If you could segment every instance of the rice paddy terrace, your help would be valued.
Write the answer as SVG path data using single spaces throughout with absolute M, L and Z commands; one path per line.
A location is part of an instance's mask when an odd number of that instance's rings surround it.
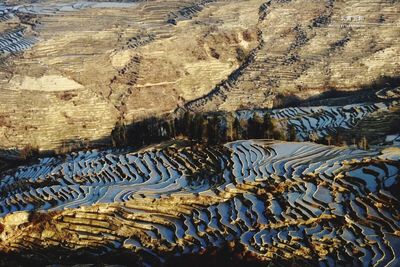
M 43 158 L 38 164 L 18 168 L 2 175 L 0 186 L 0 212 L 2 229 L 0 247 L 4 251 L 24 251 L 34 259 L 43 258 L 51 261 L 66 251 L 86 250 L 98 255 L 124 248 L 142 255 L 143 264 L 159 265 L 172 256 L 196 253 L 229 244 L 241 245 L 242 251 L 264 261 L 292 260 L 310 265 L 331 266 L 338 264 L 350 264 L 354 266 L 398 266 L 400 253 L 399 189 L 400 154 L 398 148 L 379 151 L 367 151 L 326 146 L 309 143 L 294 143 L 250 140 L 209 147 L 193 144 L 175 143 L 152 147 L 138 152 L 116 151 L 90 151 L 71 154 L 63 158 Z
M 130 266 L 174 266 L 175 260 L 193 256 L 198 267 L 201 256 L 210 255 L 215 258 L 223 251 L 230 251 L 220 265 L 244 259 L 244 265 L 256 262 L 267 266 L 400 266 L 400 64 L 400 2 L 379 0 L 185 0 L 89 1 L 71 0 L 4 0 L 0 5 L 0 266 L 71 264 L 120 264 Z M 138 125 L 148 130 L 143 122 L 155 122 L 157 142 L 143 143 L 139 136 L 130 136 L 133 147 L 116 148 L 115 137 L 126 136 L 128 130 Z M 216 142 L 202 142 L 171 129 L 186 124 L 188 132 L 194 124 L 197 135 L 228 133 Z M 260 138 L 270 126 L 290 142 L 266 139 L 251 139 L 249 133 L 255 120 L 262 126 Z M 75 152 L 61 150 L 74 143 Z M 334 138 L 336 146 L 311 143 L 316 141 L 330 144 Z M 194 122 L 201 116 L 201 132 Z M 34 147 L 42 154 L 33 158 Z M 355 143 L 365 139 L 361 150 Z
M 367 136 L 371 142 L 376 144 L 385 140 L 387 136 L 399 131 L 393 126 L 399 124 L 399 102 L 395 99 L 394 101 L 384 102 L 356 104 L 341 106 L 325 106 L 297 107 L 268 110 L 242 110 L 234 112 L 233 115 L 241 121 L 247 121 L 256 115 L 263 116 L 267 113 L 278 122 L 280 128 L 285 129 L 293 127 L 296 133 L 296 139 L 300 141 L 309 141 L 315 138 L 322 138 L 340 133 L 343 134 L 343 140 L 347 142 L 351 142 L 351 138 L 360 137 L 360 135 Z

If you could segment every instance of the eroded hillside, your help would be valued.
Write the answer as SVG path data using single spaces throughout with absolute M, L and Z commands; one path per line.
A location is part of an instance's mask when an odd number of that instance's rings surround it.
M 0 50 L 1 54 L 0 89 L 0 143 L 3 148 L 21 148 L 29 144 L 44 150 L 57 149 L 70 142 L 106 141 L 118 121 L 129 125 L 150 116 L 160 116 L 182 108 L 194 111 L 232 111 L 245 108 L 267 108 L 283 103 L 294 97 L 304 100 L 330 90 L 356 90 L 372 85 L 373 90 L 382 90 L 381 76 L 399 77 L 400 2 L 396 1 L 307 1 L 303 0 L 283 1 L 251 0 L 247 1 L 195 0 L 186 1 L 154 0 L 150 1 L 103 2 L 90 1 L 6 1 L 0 8 Z
M 7 123 L 1 126 L 3 146 L 11 147 L 17 144 L 35 143 L 42 148 L 56 148 L 64 140 L 85 139 L 95 140 L 109 135 L 118 120 L 129 122 L 152 115 L 158 115 L 175 110 L 177 105 L 202 96 L 239 66 L 241 62 L 257 44 L 257 16 L 249 17 L 244 14 L 256 14 L 261 1 L 248 1 L 225 3 L 214 1 L 148 1 L 141 3 L 109 3 L 106 8 L 92 4 L 80 6 L 76 3 L 56 4 L 45 1 L 17 8 L 10 19 L 2 22 L 7 28 L 2 38 L 14 40 L 0 50 L 6 54 L 2 65 L 1 100 L 1 115 Z M 15 31 L 19 27 L 18 37 L 8 37 L 10 31 Z M 19 45 L 26 40 L 33 40 L 25 45 Z M 9 49 L 12 54 L 7 56 Z

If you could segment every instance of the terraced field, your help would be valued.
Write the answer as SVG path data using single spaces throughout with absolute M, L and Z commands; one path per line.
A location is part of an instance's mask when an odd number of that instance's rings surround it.
M 398 188 L 400 167 L 399 150 L 367 151 L 325 146 L 308 143 L 291 143 L 253 140 L 230 143 L 223 146 L 206 147 L 202 145 L 179 143 L 147 148 L 140 152 L 108 151 L 91 151 L 72 154 L 62 158 L 47 158 L 32 166 L 21 167 L 3 175 L 1 179 L 1 250 L 37 252 L 49 258 L 54 251 L 84 248 L 100 254 L 124 248 L 146 255 L 143 262 L 153 265 L 161 263 L 173 255 L 197 253 L 203 250 L 232 243 L 243 245 L 243 250 L 264 261 L 287 259 L 323 267 L 346 263 L 355 266 L 398 266 L 400 253 L 400 233 Z M 43 219 L 34 221 L 34 216 Z
M 351 141 L 350 139 L 360 135 L 369 136 L 368 140 L 375 142 L 380 139 L 373 140 L 378 136 L 384 139 L 389 132 L 393 125 L 397 123 L 399 102 L 395 100 L 390 102 L 385 102 L 356 104 L 341 106 L 325 106 L 297 107 L 268 110 L 242 110 L 234 112 L 233 115 L 240 120 L 247 121 L 256 115 L 263 117 L 267 112 L 275 120 L 279 123 L 279 127 L 283 129 L 294 128 L 296 133 L 296 139 L 300 141 L 308 141 L 326 137 L 340 133 L 344 135 L 348 132 L 347 141 Z M 371 129 L 374 125 L 378 128 Z
M 24 37 L 23 29 L 17 29 L 12 31 L 4 33 L 0 35 L 0 53 L 14 53 L 22 51 L 30 48 L 35 42 L 34 38 L 29 39 Z
M 0 266 L 87 266 L 209 266 L 309 266 L 400 266 L 400 35 L 400 1 L 373 0 L 90 0 L 6 0 L 0 2 Z

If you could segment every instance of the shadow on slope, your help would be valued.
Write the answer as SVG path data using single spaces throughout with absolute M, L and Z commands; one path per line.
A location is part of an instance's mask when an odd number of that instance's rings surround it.
M 169 256 L 163 264 L 149 254 L 143 253 L 137 253 L 127 249 L 120 249 L 99 255 L 92 252 L 89 248 L 85 249 L 71 250 L 60 248 L 43 249 L 35 251 L 24 251 L 17 253 L 0 253 L 0 266 L 8 267 L 43 266 L 126 266 L 132 267 L 139 266 L 145 266 L 144 263 L 149 264 L 154 267 L 182 267 L 186 266 L 197 267 L 219 267 L 223 266 L 240 267 L 270 267 L 285 266 L 289 267 L 306 266 L 317 266 L 311 262 L 304 262 L 304 260 L 289 260 L 277 259 L 269 262 L 259 260 L 250 254 L 241 252 L 240 246 L 232 247 L 226 246 L 222 248 L 212 248 L 203 252 L 202 254 L 189 254 L 181 256 Z
M 278 95 L 274 105 L 275 108 L 297 107 L 302 106 L 334 105 L 340 105 L 340 106 L 358 103 L 363 102 L 370 102 L 382 100 L 376 96 L 377 91 L 384 89 L 394 89 L 400 87 L 400 77 L 381 76 L 382 77 L 374 82 L 374 83 L 361 86 L 359 90 L 353 91 L 349 91 L 339 90 L 336 88 L 326 88 L 328 89 L 315 97 L 311 97 L 304 100 L 301 99 L 295 95 L 291 94 L 292 95 Z
M 152 117 L 127 125 L 117 122 L 110 135 L 98 140 L 89 141 L 83 140 L 65 140 L 64 145 L 56 151 L 35 151 L 39 148 L 29 147 L 18 150 L 12 150 L 0 149 L 0 172 L 21 165 L 34 162 L 39 157 L 61 155 L 85 149 L 106 149 L 112 147 L 120 147 L 135 149 L 169 140 L 182 139 L 188 139 L 213 144 L 223 143 L 243 139 L 272 139 L 294 141 L 292 129 L 283 129 L 279 127 L 268 117 L 260 118 L 251 118 L 243 122 L 232 117 L 233 112 L 217 112 L 197 113 L 181 110 L 181 111 L 159 117 Z M 372 84 L 363 86 L 359 91 L 338 91 L 334 89 L 324 92 L 319 96 L 304 100 L 300 100 L 294 96 L 281 96 L 280 106 L 285 107 L 331 105 L 343 106 L 349 104 L 364 102 L 384 102 L 388 100 L 377 98 L 376 91 L 384 89 L 392 89 L 400 87 L 400 77 L 390 77 L 384 76 Z M 356 128 L 344 131 L 341 139 L 346 138 L 347 144 L 356 143 L 367 135 L 370 140 L 380 140 L 386 134 L 392 134 L 399 119 L 395 116 L 399 113 L 394 111 L 394 116 L 388 116 L 384 119 L 373 118 Z M 380 125 L 379 129 L 386 129 L 384 133 L 373 131 L 369 134 L 364 133 L 372 129 L 371 124 L 375 122 Z M 322 139 L 318 143 L 327 144 L 326 140 Z M 341 145 L 338 141 L 335 145 Z

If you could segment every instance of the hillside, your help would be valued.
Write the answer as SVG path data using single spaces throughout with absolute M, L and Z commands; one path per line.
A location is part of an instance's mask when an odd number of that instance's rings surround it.
M 238 266 L 398 267 L 400 261 L 400 0 L 5 0 L 0 2 L 0 266 L 77 266 L 204 267 Z
M 128 125 L 148 117 L 168 114 L 180 107 L 198 112 L 219 110 L 232 111 L 245 108 L 267 108 L 297 101 L 307 100 L 329 90 L 339 91 L 356 91 L 370 86 L 374 92 L 383 89 L 382 76 L 394 79 L 399 76 L 399 50 L 400 22 L 398 1 L 255 1 L 184 1 L 150 1 L 110 2 L 37 1 L 33 3 L 8 0 L 2 8 L 0 23 L 0 51 L 2 55 L 0 66 L 0 143 L 3 148 L 23 147 L 30 143 L 44 150 L 56 149 L 74 142 L 78 147 L 90 141 L 107 140 L 117 121 Z M 357 94 L 351 97 L 357 99 Z

